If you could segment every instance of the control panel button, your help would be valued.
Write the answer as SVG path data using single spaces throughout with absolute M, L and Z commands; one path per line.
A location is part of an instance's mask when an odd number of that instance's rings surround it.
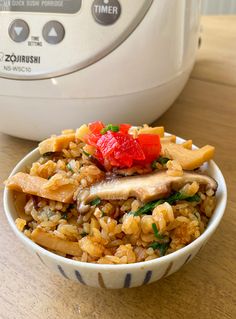
M 29 34 L 29 27 L 27 23 L 24 20 L 18 19 L 12 22 L 9 28 L 9 35 L 12 40 L 19 43 L 19 42 L 23 42 L 28 38 Z
M 43 37 L 46 42 L 52 44 L 57 44 L 61 42 L 64 38 L 65 34 L 65 30 L 63 26 L 60 22 L 56 21 L 49 21 L 48 24 L 47 22 L 43 28 Z
M 92 13 L 94 18 L 97 23 L 104 25 L 109 25 L 113 24 L 119 19 L 121 12 L 121 6 L 118 0 L 95 0 L 92 5 Z

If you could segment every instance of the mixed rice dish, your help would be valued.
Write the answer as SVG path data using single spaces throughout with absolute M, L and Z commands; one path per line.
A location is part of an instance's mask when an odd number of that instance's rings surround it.
M 17 173 L 6 180 L 6 187 L 14 191 L 14 201 L 18 216 L 15 222 L 18 229 L 34 242 L 52 252 L 64 257 L 78 261 L 102 264 L 125 264 L 146 261 L 161 257 L 181 249 L 196 239 L 204 232 L 213 213 L 216 203 L 217 182 L 199 170 L 203 164 L 213 158 L 215 147 L 207 145 L 197 150 L 192 150 L 192 140 L 177 145 L 175 136 L 165 134 L 163 127 L 133 127 L 127 124 L 114 125 L 110 124 L 106 126 L 98 121 L 80 127 L 76 130 L 64 130 L 60 136 L 54 135 L 38 144 L 41 157 L 23 172 Z

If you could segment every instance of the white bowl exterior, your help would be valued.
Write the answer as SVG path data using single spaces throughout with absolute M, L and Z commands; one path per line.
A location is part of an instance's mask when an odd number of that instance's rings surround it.
M 140 286 L 159 280 L 170 275 L 178 270 L 195 256 L 201 249 L 204 245 L 206 239 L 203 243 L 199 244 L 187 251 L 169 260 L 159 260 L 158 266 L 156 263 L 149 263 L 145 262 L 145 264 L 135 268 L 127 269 L 129 267 L 122 267 L 118 269 L 113 265 L 110 267 L 105 266 L 97 268 L 87 268 L 85 263 L 77 263 L 77 265 L 69 263 L 65 260 L 56 260 L 47 254 L 45 254 L 34 247 L 33 249 L 40 261 L 43 264 L 50 269 L 68 279 L 70 279 L 85 285 L 96 287 L 113 289 L 128 288 Z M 28 248 L 32 251 L 32 247 Z
M 14 205 L 13 198 L 13 192 L 5 188 L 4 193 L 4 205 L 6 216 L 11 227 L 19 239 L 25 244 L 29 251 L 34 252 L 42 263 L 47 267 L 67 278 L 88 286 L 114 289 L 135 287 L 150 283 L 170 275 L 175 272 L 194 257 L 206 243 L 218 226 L 223 216 L 226 205 L 227 197 L 227 191 L 224 178 L 220 170 L 214 161 L 210 161 L 207 168 L 207 172 L 218 182 L 217 201 L 217 206 L 205 232 L 197 239 L 185 247 L 175 252 L 161 258 L 139 263 L 124 265 L 102 265 L 87 263 L 76 261 L 62 257 L 50 252 L 33 242 L 17 229 L 15 222 L 17 215 Z M 39 158 L 39 153 L 37 148 L 19 162 L 12 172 L 11 175 L 23 170 L 33 162 Z M 184 140 L 178 139 L 179 142 Z

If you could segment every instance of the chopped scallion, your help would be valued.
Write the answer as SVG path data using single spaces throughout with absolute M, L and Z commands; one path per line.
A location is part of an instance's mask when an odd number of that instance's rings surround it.
M 144 214 L 146 214 L 152 211 L 155 207 L 164 203 L 165 202 L 166 202 L 172 205 L 173 204 L 177 201 L 185 200 L 191 202 L 199 202 L 200 200 L 200 196 L 198 195 L 190 196 L 180 192 L 178 192 L 171 195 L 171 196 L 165 199 L 161 199 L 157 201 L 150 202 L 145 205 L 137 210 L 134 214 L 136 216 L 140 216 Z
M 84 237 L 88 235 L 88 232 L 87 234 L 84 230 L 81 234 L 82 237 Z
M 98 197 L 96 198 L 89 203 L 91 206 L 96 206 L 100 204 L 101 203 L 101 199 Z
M 109 123 L 106 127 L 101 130 L 101 134 L 103 135 L 107 133 L 108 131 L 117 132 L 119 131 L 119 126 L 114 125 L 110 124 Z
M 90 154 L 83 150 L 83 152 L 87 157 L 92 156 Z
M 169 158 L 163 157 L 159 157 L 157 160 L 157 162 L 161 164 L 162 165 L 166 164 L 169 160 Z
M 74 171 L 71 166 L 69 162 L 66 166 L 68 170 L 72 172 L 73 174 L 74 172 Z
M 170 160 L 168 158 L 164 157 L 159 157 L 157 160 L 153 161 L 151 165 L 153 169 L 156 169 L 156 164 L 158 163 L 162 165 L 164 165 Z
M 152 228 L 154 232 L 155 237 L 159 239 L 163 239 L 163 236 L 159 234 L 159 232 L 155 223 L 153 223 L 152 226 Z
M 42 155 L 44 157 L 48 157 L 54 154 L 52 153 L 54 152 L 47 152 Z
M 147 204 L 137 210 L 134 214 L 134 216 L 140 216 L 147 213 L 151 211 L 157 206 L 162 204 L 166 201 L 162 199 L 157 201 L 147 203 Z
M 66 211 L 61 217 L 61 219 L 63 219 L 67 220 L 68 219 L 68 215 Z
M 160 256 L 164 256 L 166 252 L 169 247 L 169 243 L 164 243 L 154 242 L 152 243 L 151 243 L 149 247 L 153 248 L 155 250 L 159 250 L 160 254 Z

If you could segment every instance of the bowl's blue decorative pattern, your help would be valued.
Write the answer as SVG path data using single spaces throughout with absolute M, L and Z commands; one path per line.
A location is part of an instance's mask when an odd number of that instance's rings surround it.
M 82 276 L 78 270 L 75 270 L 75 273 L 76 277 L 81 284 L 86 285 L 86 284 L 83 279 Z
M 152 271 L 150 270 L 148 271 L 147 272 L 144 279 L 143 284 L 144 285 L 148 284 L 151 279 L 152 275 Z
M 69 278 L 66 274 L 62 267 L 59 265 L 58 264 L 58 268 L 61 274 L 64 278 L 69 279 Z

